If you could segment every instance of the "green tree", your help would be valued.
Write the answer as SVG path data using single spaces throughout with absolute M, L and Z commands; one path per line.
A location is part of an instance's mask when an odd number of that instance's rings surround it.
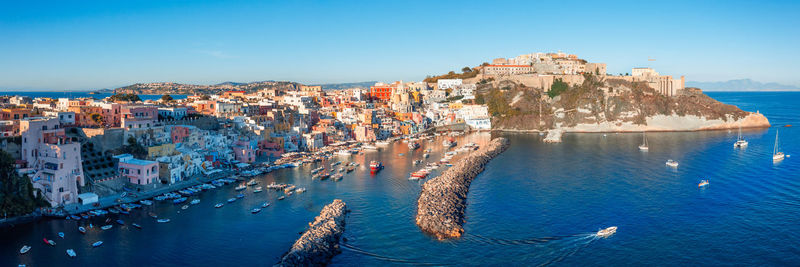
M 121 94 L 115 94 L 108 98 L 112 101 L 121 101 L 136 102 L 140 102 L 142 101 L 140 97 L 138 95 L 134 94 L 125 94 L 119 93 Z
M 564 92 L 569 88 L 568 84 L 562 81 L 562 79 L 555 79 L 549 91 L 548 90 L 548 95 L 551 99 L 559 95 Z
M 463 69 L 462 67 L 462 72 L 465 73 L 472 72 L 472 69 L 469 67 L 464 67 Z
M 162 95 L 161 100 L 165 102 L 169 102 L 175 100 L 168 94 L 164 94 L 166 95 Z
M 89 115 L 90 119 L 96 123 L 98 125 L 103 125 L 104 123 L 103 117 L 101 114 L 97 113 L 93 113 Z
M 41 194 L 34 196 L 34 188 L 29 178 L 19 176 L 14 167 L 14 159 L 10 154 L 4 151 L 0 151 L 0 216 L 9 217 L 24 215 L 32 212 L 39 207 L 50 206 L 43 198 Z

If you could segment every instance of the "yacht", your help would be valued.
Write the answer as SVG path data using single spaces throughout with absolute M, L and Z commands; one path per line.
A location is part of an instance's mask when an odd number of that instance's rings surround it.
M 352 152 L 348 150 L 340 150 L 335 153 L 337 155 L 347 156 L 351 156 L 352 154 Z
M 649 149 L 647 141 L 645 132 L 643 132 L 643 143 L 637 147 L 641 150 L 644 151 L 650 150 Z
M 596 234 L 596 236 L 603 238 L 606 238 L 612 235 L 616 232 L 617 228 L 616 226 L 612 226 L 604 229 L 599 230 Z
M 776 138 L 774 147 L 773 152 L 773 161 L 780 161 L 784 159 L 785 157 L 784 153 L 780 151 L 779 146 L 778 132 L 776 130 Z
M 252 210 L 251 208 L 251 213 L 255 214 L 256 213 L 260 212 L 261 210 L 261 208 L 253 208 Z
M 709 180 L 705 179 L 707 180 L 701 180 L 699 184 L 698 183 L 698 187 L 702 187 L 701 188 L 709 185 Z
M 678 162 L 671 159 L 669 159 L 666 163 L 667 166 L 674 167 L 678 167 L 679 163 Z
M 733 144 L 734 148 L 743 148 L 747 146 L 748 144 L 748 142 L 742 137 L 741 130 L 741 125 L 739 128 L 737 141 Z

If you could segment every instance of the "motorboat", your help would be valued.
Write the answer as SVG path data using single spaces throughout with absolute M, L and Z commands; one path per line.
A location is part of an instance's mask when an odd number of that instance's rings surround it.
M 282 196 L 278 197 L 278 200 L 282 200 L 285 199 L 285 196 Z
M 112 228 L 114 226 L 112 225 L 105 225 L 100 228 L 103 230 L 107 230 Z
M 235 190 L 238 191 L 245 190 L 247 187 L 244 185 L 237 185 L 239 186 L 235 187 Z
M 251 213 L 255 214 L 256 213 L 260 212 L 261 210 L 261 208 L 253 208 L 252 210 L 251 208 Z
M 74 250 L 72 249 L 67 249 L 66 252 L 69 257 L 74 258 L 76 257 L 76 254 Z
M 298 193 L 302 193 L 306 191 L 307 191 L 306 188 L 299 188 L 294 191 Z
M 218 208 L 220 208 L 224 206 L 224 204 L 222 203 L 218 203 L 213 207 Z
M 83 226 L 79 226 L 81 227 L 78 227 L 78 231 L 82 234 L 86 234 L 86 230 Z
M 166 223 L 170 222 L 170 219 L 158 219 L 157 222 L 160 223 Z
M 367 150 L 378 150 L 378 149 L 375 145 L 371 145 L 367 144 L 369 145 L 364 145 L 363 148 Z
M 373 171 L 377 171 L 383 168 L 383 166 L 381 162 L 379 161 L 371 161 L 370 164 L 370 169 Z
M 335 153 L 336 155 L 347 156 L 351 156 L 353 153 L 351 151 L 347 150 L 340 150 Z
M 341 180 L 343 177 L 344 176 L 340 173 L 337 173 L 332 176 L 332 180 L 337 181 Z
M 188 199 L 185 197 L 181 197 L 177 199 L 175 199 L 174 198 L 173 203 L 176 204 L 182 203 L 186 201 Z
M 253 192 L 256 193 L 262 192 L 263 190 L 261 186 L 257 187 L 256 187 Z
M 119 219 L 115 221 L 117 222 L 116 223 L 120 225 L 124 225 L 124 221 L 120 219 Z
M 141 204 L 149 206 L 153 204 L 153 202 L 149 200 L 141 200 L 140 202 Z
M 103 241 L 99 241 L 95 242 L 91 245 L 94 247 L 98 247 L 102 245 L 103 243 Z
M 740 126 L 738 131 L 738 135 L 737 140 L 734 144 L 734 148 L 742 148 L 747 147 L 748 143 L 743 137 L 741 131 L 741 126 Z
M 58 232 L 58 236 L 63 239 L 64 239 L 64 235 L 65 236 L 63 232 Z
M 258 182 L 254 179 L 250 179 L 252 180 L 248 181 L 246 185 L 249 186 L 253 186 L 258 184 Z
M 24 254 L 28 252 L 31 248 L 31 246 L 25 245 L 19 250 L 20 255 L 21 254 Z
M 200 203 L 200 200 L 198 199 L 193 199 L 190 203 L 191 205 L 195 205 Z
M 230 198 L 226 201 L 230 203 L 231 203 L 235 201 L 236 201 L 237 198 Z
M 138 229 L 142 229 L 142 226 L 136 223 L 132 223 L 131 225 Z
M 643 142 L 642 144 L 638 146 L 639 150 L 644 151 L 648 151 L 649 149 L 648 143 L 647 142 L 646 135 L 643 131 Z
M 705 179 L 707 180 L 701 180 L 699 184 L 698 183 L 698 187 L 704 187 L 709 185 L 709 180 Z
M 56 242 L 52 240 L 49 240 L 45 238 L 43 238 L 44 243 L 51 246 L 55 246 L 56 244 Z
M 158 216 L 158 215 L 152 212 L 149 212 L 148 215 L 153 218 L 157 218 Z
M 268 207 L 269 205 L 270 207 L 270 203 L 269 202 L 265 202 L 263 203 L 262 203 L 261 207 L 264 208 Z
M 185 210 L 189 208 L 189 206 L 188 205 L 184 205 L 180 208 L 183 210 Z
M 776 130 L 776 136 L 775 143 L 773 151 L 773 160 L 774 162 L 783 160 L 785 157 L 784 153 L 780 151 L 779 146 L 778 132 Z
M 246 195 L 240 193 L 240 194 L 237 195 L 236 198 L 242 198 Z
M 453 147 L 457 145 L 457 143 L 454 139 L 450 138 L 447 139 L 442 142 L 444 143 L 442 143 L 445 148 L 448 148 Z
M 616 226 L 612 226 L 604 229 L 599 230 L 596 234 L 597 237 L 606 238 L 612 235 L 616 232 L 617 228 Z
M 388 141 L 377 141 L 376 140 L 375 145 L 380 146 L 387 146 L 392 143 Z
M 420 147 L 419 143 L 415 142 L 409 142 L 408 145 L 409 149 L 412 150 L 418 149 Z
M 669 159 L 668 161 L 667 159 L 666 165 L 672 167 L 676 167 L 674 168 L 678 167 L 679 163 L 678 162 L 671 159 Z

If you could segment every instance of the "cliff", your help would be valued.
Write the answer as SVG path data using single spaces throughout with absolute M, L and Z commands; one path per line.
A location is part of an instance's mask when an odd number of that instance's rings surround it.
M 309 225 L 309 229 L 296 241 L 288 252 L 284 255 L 276 266 L 324 266 L 328 264 L 332 257 L 340 253 L 339 242 L 341 236 L 345 229 L 346 205 L 341 199 L 335 199 L 333 202 L 325 206 L 317 217 Z
M 479 85 L 476 101 L 486 103 L 492 115 L 492 129 L 506 131 L 543 131 L 558 129 L 567 132 L 627 132 L 650 131 L 690 131 L 728 129 L 741 127 L 747 128 L 770 127 L 769 121 L 762 114 L 743 111 L 736 106 L 724 104 L 709 97 L 698 90 L 682 90 L 678 96 L 663 96 L 644 83 L 632 82 L 605 76 L 585 75 L 582 82 L 574 85 L 566 85 L 557 93 L 545 91 L 539 88 L 532 88 L 510 81 L 499 81 Z

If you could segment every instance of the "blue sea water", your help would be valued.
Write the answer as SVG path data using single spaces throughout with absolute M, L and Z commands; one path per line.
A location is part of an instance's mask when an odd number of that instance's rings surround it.
M 87 91 L 66 91 L 62 92 L 46 91 L 10 91 L 8 92 L 0 92 L 0 96 L 27 96 L 33 98 L 41 97 L 52 98 L 83 98 L 90 97 L 98 99 L 102 99 L 110 96 L 114 94 L 106 93 L 91 94 Z M 139 95 L 142 100 L 156 100 L 160 99 L 163 95 Z M 170 95 L 177 100 L 181 99 L 185 99 L 189 96 L 185 95 Z
M 421 233 L 414 223 L 415 206 L 421 182 L 407 180 L 410 172 L 419 168 L 411 163 L 422 158 L 422 149 L 434 148 L 429 162 L 442 158 L 441 139 L 422 143 L 423 148 L 410 153 L 404 143 L 396 143 L 382 151 L 332 159 L 359 162 L 362 166 L 339 182 L 311 180 L 309 172 L 315 165 L 276 171 L 257 178 L 262 186 L 274 181 L 308 187 L 308 192 L 276 200 L 280 194 L 271 190 L 256 194 L 248 187 L 245 198 L 215 210 L 213 205 L 237 194 L 231 186 L 202 193 L 201 203 L 184 210 L 170 203 L 161 203 L 121 216 L 126 223 L 138 222 L 144 229 L 116 225 L 106 232 L 98 229 L 103 219 L 94 220 L 95 227 L 83 236 L 75 229 L 86 222 L 47 220 L 0 230 L 0 261 L 3 265 L 56 266 L 60 265 L 167 266 L 271 265 L 279 259 L 325 204 L 341 197 L 352 211 L 348 216 L 342 253 L 333 258 L 333 266 L 438 265 L 480 266 L 493 265 L 616 266 L 620 265 L 645 266 L 796 265 L 800 262 L 800 163 L 800 135 L 795 128 L 800 126 L 800 93 L 708 93 L 717 100 L 766 115 L 774 127 L 742 132 L 750 144 L 746 149 L 733 149 L 737 131 L 648 133 L 649 152 L 637 150 L 642 134 L 566 134 L 560 144 L 544 144 L 539 135 L 484 133 L 461 137 L 459 144 L 474 141 L 481 143 L 498 134 L 510 138 L 512 146 L 488 164 L 485 171 L 476 178 L 469 193 L 464 238 L 441 242 Z M 791 156 L 776 164 L 771 159 L 776 131 L 780 130 L 781 149 Z M 388 166 L 373 176 L 364 166 L 376 158 Z M 609 226 L 619 226 L 617 233 L 607 238 L 598 238 L 592 233 Z M 159 224 L 145 214 L 152 211 L 173 221 Z M 256 215 L 247 211 L 265 201 L 273 204 Z M 664 165 L 667 158 L 681 162 L 677 170 Z M 70 260 L 64 252 L 69 248 L 75 249 L 79 257 Z M 26 255 L 17 254 L 24 243 L 34 247 Z M 53 248 L 42 243 L 43 236 L 59 243 Z M 708 188 L 697 188 L 700 179 L 711 179 Z M 106 242 L 101 248 L 90 248 L 97 239 Z M 56 236 L 61 230 L 67 234 L 63 240 Z

